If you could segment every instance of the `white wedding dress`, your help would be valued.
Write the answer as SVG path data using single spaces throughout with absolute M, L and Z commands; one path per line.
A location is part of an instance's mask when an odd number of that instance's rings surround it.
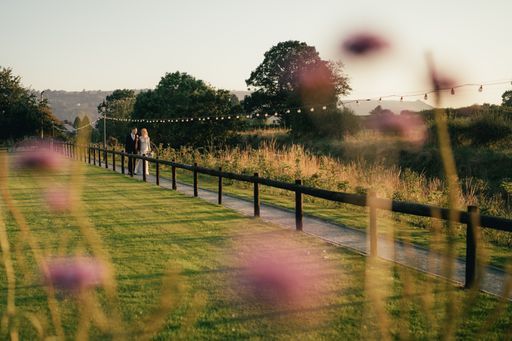
M 151 149 L 150 140 L 149 136 L 147 137 L 140 137 L 139 140 L 140 146 L 139 155 L 146 155 L 150 153 Z M 138 159 L 137 162 L 136 167 L 136 171 L 134 171 L 138 174 L 142 174 L 143 169 L 142 168 L 142 160 Z M 146 165 L 146 175 L 149 175 L 149 165 L 148 161 L 144 161 Z

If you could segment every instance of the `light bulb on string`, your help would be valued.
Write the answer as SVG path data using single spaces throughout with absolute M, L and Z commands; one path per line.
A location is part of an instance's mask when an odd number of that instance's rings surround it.
M 286 113 L 289 114 L 290 112 L 289 108 L 287 111 L 286 109 Z
M 380 103 L 382 101 L 382 97 L 380 97 L 379 100 Z
M 483 85 L 480 85 L 479 89 L 478 90 L 479 92 L 483 92 Z
M 241 117 L 238 115 L 235 117 L 238 119 Z
M 310 112 L 314 112 L 315 110 L 316 109 L 312 108 L 311 107 Z
M 400 98 L 400 102 L 401 100 L 403 103 L 403 99 L 404 99 L 402 95 Z
M 455 95 L 455 91 L 453 87 L 451 90 L 451 95 Z
M 428 95 L 426 92 L 424 95 L 424 100 L 428 100 Z
M 278 116 L 278 113 L 276 112 L 275 111 L 274 116 Z
M 325 110 L 328 108 L 325 106 L 323 106 L 322 109 Z
M 298 108 L 297 113 L 301 113 L 301 109 L 299 109 Z
M 359 100 L 356 100 L 356 104 L 359 104 Z

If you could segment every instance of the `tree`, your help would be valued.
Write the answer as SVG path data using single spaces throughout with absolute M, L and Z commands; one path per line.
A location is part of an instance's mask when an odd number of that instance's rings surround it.
M 134 108 L 133 119 L 174 119 L 181 118 L 192 119 L 188 122 L 147 124 L 138 128 L 148 128 L 152 140 L 161 143 L 167 143 L 175 147 L 182 145 L 202 146 L 223 144 L 234 135 L 233 131 L 237 124 L 234 120 L 213 120 L 199 121 L 198 118 L 219 117 L 234 115 L 239 111 L 239 105 L 233 99 L 229 91 L 216 89 L 185 73 L 175 72 L 166 74 L 160 81 L 154 90 L 144 91 L 137 96 Z
M 320 130 L 315 124 L 322 123 L 322 115 L 330 115 L 339 111 L 337 107 L 339 96 L 347 94 L 351 90 L 347 79 L 342 70 L 343 64 L 322 60 L 314 47 L 298 41 L 286 41 L 278 44 L 265 53 L 263 62 L 251 73 L 250 78 L 246 80 L 246 85 L 257 88 L 249 97 L 244 100 L 244 109 L 250 112 L 265 112 L 272 113 L 277 112 L 281 113 L 285 124 L 290 126 L 295 135 L 307 134 Z M 294 112 L 287 112 L 288 108 L 300 109 L 300 113 Z M 312 113 L 309 108 L 317 108 Z
M 124 136 L 129 133 L 131 124 L 120 120 L 131 118 L 134 108 L 136 97 L 134 90 L 124 89 L 116 89 L 112 94 L 107 96 L 104 101 L 98 105 L 98 112 L 106 114 L 108 118 L 122 119 L 117 121 L 107 120 L 107 137 L 110 141 L 110 137 L 123 141 Z M 103 129 L 104 121 L 99 119 L 97 126 L 97 131 L 99 136 L 103 136 Z
M 77 116 L 74 121 L 73 126 L 75 129 L 80 127 L 82 125 L 81 122 L 80 118 L 81 117 Z
M 0 67 L 0 124 L 3 133 L 0 137 L 0 140 L 18 140 L 25 137 L 30 136 L 40 135 L 42 130 L 44 136 L 51 136 L 54 126 L 62 128 L 62 124 L 58 119 L 54 117 L 45 99 L 39 101 L 35 93 L 25 88 L 21 84 L 21 78 L 14 75 L 11 69 Z
M 508 106 L 512 107 L 512 90 L 507 90 L 509 91 L 505 91 L 502 95 L 502 105 L 504 106 Z

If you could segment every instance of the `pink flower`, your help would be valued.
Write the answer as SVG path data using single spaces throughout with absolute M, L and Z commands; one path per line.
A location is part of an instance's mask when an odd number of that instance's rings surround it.
M 418 145 L 422 145 L 425 141 L 427 137 L 427 128 L 424 120 L 420 115 L 416 114 L 396 115 L 392 113 L 388 113 L 384 114 L 380 114 L 372 115 L 368 120 L 368 127 L 385 134 L 396 134 L 406 141 Z
M 320 260 L 306 254 L 298 245 L 296 249 L 291 250 L 287 242 L 280 243 L 270 240 L 265 242 L 265 246 L 245 257 L 242 266 L 243 270 L 240 279 L 240 292 L 244 300 L 253 300 L 258 304 L 262 304 L 273 307 L 278 306 L 283 306 L 299 308 L 316 301 L 320 297 L 318 287 L 323 281 L 320 275 Z M 289 251 L 281 251 L 285 248 Z
M 71 194 L 69 190 L 64 188 L 48 188 L 43 194 L 46 203 L 50 210 L 55 213 L 62 213 L 70 210 L 71 204 Z
M 380 52 L 389 47 L 390 45 L 385 39 L 375 34 L 367 32 L 361 32 L 353 35 L 348 38 L 343 42 L 342 47 L 343 51 L 350 55 L 357 56 L 363 56 Z
M 20 152 L 16 162 L 16 166 L 20 169 L 32 170 L 49 171 L 57 171 L 61 169 L 63 165 L 64 161 L 62 155 L 56 152 L 51 150 L 47 147 L 41 144 L 33 144 L 27 145 L 28 150 Z
M 66 257 L 64 258 L 57 258 L 49 260 L 47 264 L 47 269 L 44 275 L 45 283 L 50 284 L 55 288 L 66 292 L 75 293 L 85 289 L 87 289 L 99 286 L 104 282 L 106 270 L 102 264 L 96 259 L 89 257 Z

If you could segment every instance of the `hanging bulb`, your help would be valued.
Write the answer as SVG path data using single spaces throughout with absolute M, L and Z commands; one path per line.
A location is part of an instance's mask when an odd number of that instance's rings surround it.
M 325 106 L 323 106 L 322 109 L 325 110 L 328 108 Z
M 403 101 L 403 96 L 401 96 L 400 99 L 400 101 Z
M 289 109 L 285 111 L 287 112 L 285 113 L 288 113 L 289 115 L 290 111 Z
M 301 113 L 301 109 L 299 109 L 298 108 L 297 113 Z
M 425 93 L 424 98 L 424 100 L 428 100 L 428 96 L 427 93 Z
M 480 85 L 479 89 L 478 90 L 479 92 L 483 92 L 483 85 Z
M 315 110 L 316 109 L 312 108 L 311 107 L 310 112 L 314 112 Z
M 275 111 L 274 116 L 278 116 L 278 113 L 276 112 Z
M 455 91 L 453 87 L 451 90 L 451 95 L 455 95 Z
M 359 100 L 356 100 L 356 104 L 359 104 Z
M 380 97 L 379 100 L 380 103 L 382 101 L 382 97 Z
M 250 115 L 246 115 L 246 118 L 250 118 L 251 116 Z

